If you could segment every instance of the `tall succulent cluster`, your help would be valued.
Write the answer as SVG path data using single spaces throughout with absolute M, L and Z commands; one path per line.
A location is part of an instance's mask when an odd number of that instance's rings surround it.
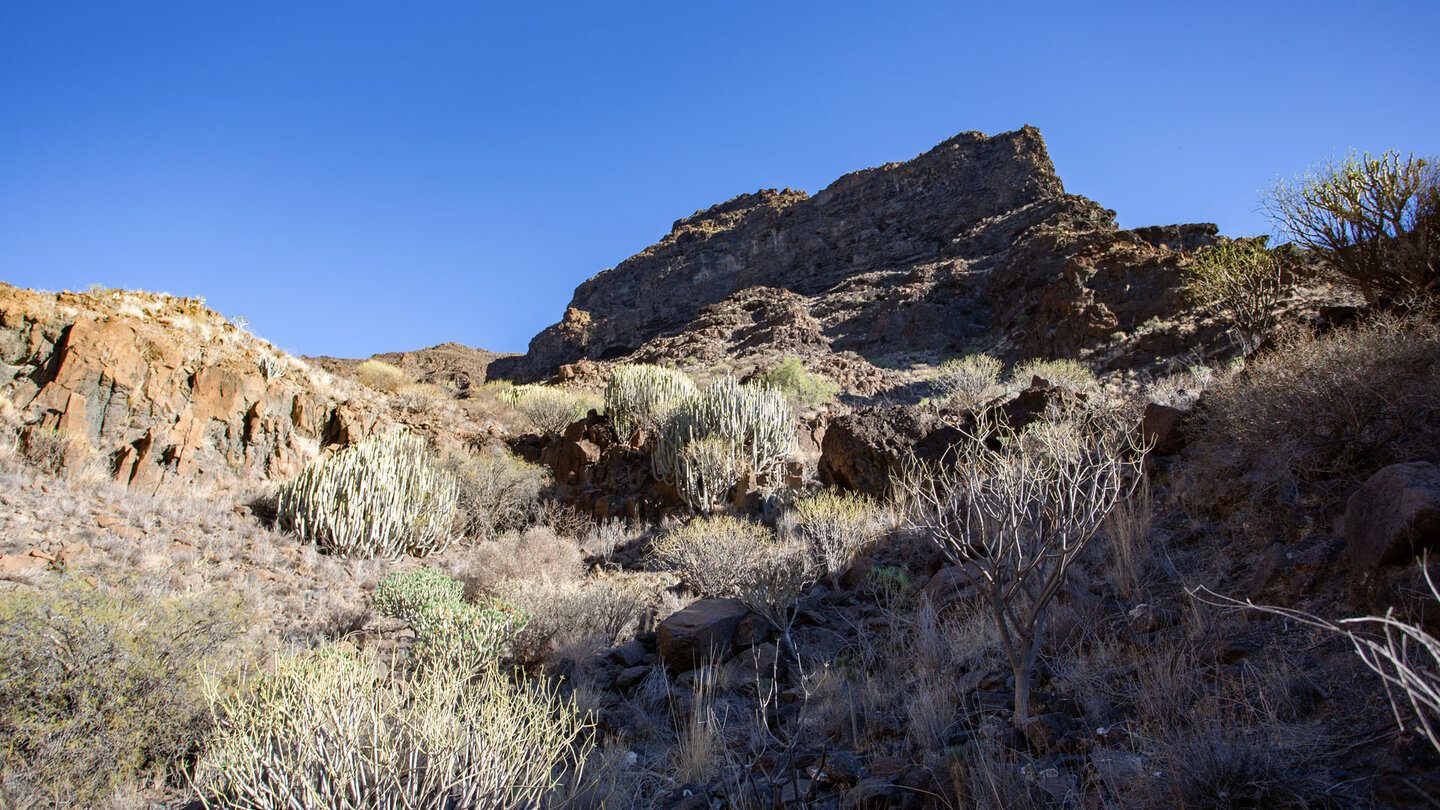
M 618 436 L 623 440 L 627 440 L 639 433 L 650 435 L 659 429 L 666 417 L 682 402 L 695 394 L 697 389 L 689 377 L 679 370 L 646 364 L 620 365 L 611 372 L 605 393 L 605 409 Z
M 458 484 L 454 476 L 442 469 L 422 438 L 399 431 L 371 438 L 336 453 L 332 458 L 312 463 L 278 492 L 278 517 L 282 525 L 328 551 L 352 556 L 393 558 L 405 554 L 420 556 L 440 551 L 449 544 L 457 517 Z
M 685 400 L 673 410 L 658 432 L 652 456 L 657 477 L 674 484 L 690 507 L 711 512 L 715 506 L 712 492 L 725 492 L 746 472 L 773 481 L 795 449 L 795 431 L 792 411 L 783 393 L 766 386 L 742 385 L 726 377 L 713 383 L 703 391 Z M 727 442 L 735 460 L 729 481 L 715 481 L 715 472 L 730 465 L 713 464 L 718 455 L 713 448 L 704 448 L 703 452 L 690 449 L 693 444 L 704 440 Z

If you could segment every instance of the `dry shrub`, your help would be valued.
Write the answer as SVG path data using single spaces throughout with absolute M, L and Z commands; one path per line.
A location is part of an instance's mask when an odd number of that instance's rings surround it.
M 693 520 L 672 530 L 656 541 L 653 550 L 654 557 L 663 567 L 676 571 L 690 588 L 704 597 L 737 597 L 761 558 L 770 547 L 772 535 L 765 527 L 729 516 L 712 516 Z
M 541 499 L 535 508 L 530 520 L 533 525 L 548 528 L 562 537 L 578 539 L 586 537 L 595 523 L 592 518 L 573 505 L 551 498 Z
M 453 455 L 445 459 L 445 466 L 460 480 L 459 501 L 462 534 L 472 539 L 490 539 L 503 532 L 520 530 L 535 516 L 540 504 L 540 495 L 552 481 L 547 467 L 526 462 L 503 448 L 497 448 L 493 452 Z
M 154 597 L 149 591 L 123 586 L 103 590 L 73 579 L 44 590 L 22 589 L 0 593 L 0 734 L 0 805 L 25 807 L 31 801 L 94 806 L 117 789 L 145 781 L 182 785 L 186 766 L 200 749 L 209 726 L 201 687 L 202 669 L 220 672 L 245 661 L 238 643 L 246 622 L 235 600 L 209 592 L 177 597 Z M 224 690 L 224 678 L 215 687 Z
M 355 373 L 358 380 L 365 386 L 388 392 L 399 391 L 408 381 L 405 374 L 397 367 L 379 360 L 368 360 L 359 364 Z
M 586 418 L 589 411 L 602 411 L 605 403 L 597 396 L 588 392 L 547 385 L 522 385 L 511 388 L 504 396 L 511 404 L 528 418 L 532 425 L 543 434 L 560 434 L 571 424 Z
M 634 590 L 604 579 L 586 582 L 515 580 L 500 586 L 502 598 L 518 607 L 530 617 L 513 644 L 513 654 L 517 661 L 527 664 L 542 662 L 556 649 L 569 643 L 592 641 L 606 647 L 614 645 L 631 633 L 648 606 L 645 598 Z
M 1284 520 L 1277 507 L 1295 509 L 1308 500 L 1323 508 L 1334 506 L 1352 485 L 1390 462 L 1440 459 L 1440 340 L 1435 323 L 1425 317 L 1381 315 L 1349 328 L 1318 336 L 1298 326 L 1284 331 L 1275 350 L 1255 357 L 1243 372 L 1229 376 L 1208 392 L 1200 407 L 1201 469 L 1197 469 L 1195 498 L 1207 508 L 1241 509 L 1241 517 L 1261 521 Z
M 414 383 L 400 386 L 396 391 L 392 402 L 403 410 L 416 413 L 425 413 L 433 411 L 452 399 L 452 392 L 438 385 L 431 383 Z
M 997 396 L 1003 391 L 1000 385 L 1000 377 L 1003 367 L 1001 361 L 987 354 L 974 354 L 946 361 L 939 366 L 939 376 L 936 383 L 942 393 L 953 406 L 963 409 L 971 408 Z
M 57 476 L 63 473 L 74 474 L 85 466 L 94 456 L 87 440 L 62 429 L 31 426 L 20 432 L 20 453 L 27 463 L 46 474 Z
M 446 808 L 513 808 L 537 806 L 549 797 L 566 769 L 585 758 L 589 744 L 581 741 L 587 726 L 573 705 L 560 701 L 545 687 L 513 682 L 496 669 L 461 665 L 423 668 L 402 679 L 370 656 L 327 650 L 282 658 L 273 671 L 236 698 L 209 695 L 218 729 L 195 780 L 202 796 L 220 806 L 264 810 L 299 807 L 347 809 L 381 807 Z
M 830 578 L 832 586 L 838 589 L 840 575 L 878 539 L 883 530 L 885 521 L 875 501 L 864 494 L 833 490 L 825 490 L 812 497 L 798 501 L 787 519 L 799 535 L 812 545 Z
M 500 594 L 506 582 L 529 580 L 564 582 L 580 578 L 584 571 L 583 559 L 577 543 L 547 527 L 536 526 L 519 533 L 509 533 L 492 540 L 479 543 L 448 559 L 446 567 L 452 575 L 466 583 L 466 597 Z

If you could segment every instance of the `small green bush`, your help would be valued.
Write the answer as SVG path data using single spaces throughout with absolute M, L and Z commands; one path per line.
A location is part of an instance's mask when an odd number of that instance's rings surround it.
M 773 539 L 772 533 L 766 527 L 724 515 L 696 519 L 672 530 L 655 542 L 652 553 L 656 561 L 664 567 L 675 571 L 696 593 L 706 597 L 734 597 L 739 595 Z
M 687 398 L 695 394 L 696 387 L 689 377 L 679 370 L 644 364 L 618 366 L 611 372 L 605 394 L 605 410 L 617 434 L 623 442 L 637 435 L 652 435 L 671 411 Z
M 839 385 L 826 375 L 809 372 L 800 359 L 791 356 L 760 377 L 762 382 L 781 391 L 790 399 L 808 407 L 814 407 L 833 400 L 839 395 Z
M 939 376 L 936 382 L 942 393 L 950 402 L 962 409 L 981 404 L 1001 393 L 1000 378 L 1003 366 L 1000 360 L 985 354 L 974 354 L 945 361 L 939 367 Z
M 1034 377 L 1039 377 L 1052 385 L 1078 393 L 1091 392 L 1096 386 L 1096 378 L 1092 368 L 1079 361 L 1071 359 L 1045 360 L 1035 359 L 1018 364 L 1013 370 L 1011 376 L 1011 384 L 1013 388 L 1023 389 L 1030 385 Z
M 1185 277 L 1185 288 L 1190 297 L 1200 305 L 1216 305 L 1240 334 L 1245 354 L 1253 353 L 1276 322 L 1275 309 L 1284 288 L 1284 270 L 1281 262 L 1275 253 L 1266 249 L 1266 237 L 1228 241 L 1209 247 L 1197 254 Z
M 208 715 L 202 693 L 202 672 L 213 673 L 217 691 L 224 690 L 224 672 L 245 660 L 241 639 L 245 618 L 236 600 L 210 592 L 162 598 L 129 586 L 101 589 L 72 578 L 44 590 L 22 589 L 0 592 L 0 779 L 0 804 L 7 806 L 98 806 L 119 788 L 157 780 L 178 786 L 208 733 Z
M 388 392 L 397 391 L 407 384 L 408 380 L 403 372 L 396 366 L 377 360 L 368 360 L 359 364 L 356 369 L 356 377 L 365 386 Z
M 513 605 L 495 599 L 484 599 L 475 605 L 462 602 L 464 584 L 435 569 L 391 573 L 377 584 L 373 605 L 375 612 L 407 621 L 415 631 L 422 658 L 450 662 L 460 658 L 488 663 L 497 660 L 508 651 L 509 644 L 527 622 L 527 616 Z
M 207 805 L 250 810 L 413 808 L 522 808 L 544 806 L 564 774 L 584 759 L 589 749 L 587 726 L 572 702 L 560 701 L 548 687 L 512 682 L 498 668 L 458 665 L 423 668 L 401 678 L 370 656 L 337 651 L 282 656 L 275 669 L 238 696 L 209 695 L 217 727 L 208 752 L 197 769 L 196 786 Z
M 524 415 L 536 429 L 543 433 L 552 435 L 562 433 L 570 424 L 584 419 L 590 410 L 601 411 L 604 406 L 600 398 L 592 394 L 554 386 L 540 385 L 519 385 L 511 388 L 500 395 Z
M 422 438 L 396 431 L 341 450 L 332 457 L 308 465 L 295 480 L 279 488 L 278 517 L 281 525 L 325 550 L 353 556 L 394 558 L 403 554 L 422 556 L 442 550 L 450 541 L 458 516 L 458 485 L 454 475 L 443 469 Z

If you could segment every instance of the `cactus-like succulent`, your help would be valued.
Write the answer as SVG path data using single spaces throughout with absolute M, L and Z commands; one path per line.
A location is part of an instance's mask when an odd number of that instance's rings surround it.
M 747 472 L 770 481 L 777 479 L 782 465 L 795 451 L 795 431 L 791 409 L 783 393 L 765 386 L 741 385 L 729 378 L 723 378 L 677 406 L 658 432 L 652 457 L 657 477 L 674 484 L 691 507 L 704 510 L 704 505 L 694 498 L 701 492 L 696 479 L 703 478 L 699 464 L 714 460 L 715 454 L 709 451 L 686 451 L 691 445 L 706 438 L 728 442 L 736 462 L 735 480 Z M 704 484 L 710 491 L 718 486 L 718 482 Z
M 281 487 L 278 496 L 278 517 L 282 526 L 329 551 L 352 556 L 393 558 L 405 553 L 420 556 L 441 551 L 449 544 L 457 515 L 458 484 L 453 475 L 441 468 L 423 439 L 398 431 L 366 440 L 306 467 L 294 480 Z
M 630 439 L 638 433 L 653 435 L 668 415 L 682 402 L 696 393 L 696 387 L 689 377 L 679 370 L 646 364 L 618 365 L 610 375 L 605 393 L 605 407 L 612 426 L 622 441 Z

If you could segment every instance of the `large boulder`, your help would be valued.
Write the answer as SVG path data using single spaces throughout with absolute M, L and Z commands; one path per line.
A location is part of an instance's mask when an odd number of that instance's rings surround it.
M 825 484 L 882 496 L 889 491 L 892 476 L 898 473 L 908 458 L 931 462 L 940 460 L 948 449 L 964 439 L 964 434 L 957 428 L 943 420 L 941 414 L 931 408 L 914 405 L 866 408 L 834 419 L 824 434 L 818 470 L 819 479 Z
M 685 672 L 707 663 L 719 663 L 728 659 L 733 649 L 736 629 L 749 610 L 739 599 L 699 599 L 673 614 L 660 623 L 657 629 L 657 650 L 661 660 L 677 672 Z
M 1373 475 L 1348 500 L 1344 522 L 1344 532 L 1351 560 L 1354 586 L 1362 592 L 1372 588 L 1383 567 L 1412 560 L 1420 552 L 1440 546 L 1440 469 L 1426 461 L 1387 466 Z

